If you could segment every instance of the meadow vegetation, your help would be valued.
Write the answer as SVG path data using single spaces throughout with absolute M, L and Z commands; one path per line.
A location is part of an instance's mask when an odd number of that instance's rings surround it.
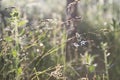
M 72 34 L 70 30 L 65 26 L 68 24 L 68 20 L 66 20 L 66 1 L 56 0 L 19 0 L 21 1 L 13 0 L 0 0 L 0 80 L 120 80 L 120 36 L 120 7 L 117 1 L 109 0 L 108 1 L 104 0 L 75 0 L 78 1 L 77 8 L 78 6 L 78 11 L 77 15 L 82 16 L 76 21 L 75 21 L 77 25 L 76 30 L 74 36 L 68 38 L 68 33 Z M 65 50 L 68 42 L 71 48 Z M 68 41 L 75 39 L 77 39 L 72 43 Z

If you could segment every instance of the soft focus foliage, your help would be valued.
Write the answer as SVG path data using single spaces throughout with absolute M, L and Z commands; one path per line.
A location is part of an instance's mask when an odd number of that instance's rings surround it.
M 76 38 L 77 36 L 77 42 L 71 44 L 73 49 L 76 51 L 72 53 L 73 58 L 69 61 L 67 61 L 66 52 L 66 42 L 71 39 L 67 39 L 67 33 L 68 31 L 65 26 L 66 14 L 66 1 L 64 0 L 8 0 L 1 0 L 0 15 L 0 80 L 89 80 L 119 80 L 120 70 L 120 46 L 120 9 L 119 0 L 80 0 L 78 4 L 78 15 L 82 17 L 82 21 L 75 23 L 78 24 L 77 29 Z M 4 14 L 4 19 L 3 17 Z

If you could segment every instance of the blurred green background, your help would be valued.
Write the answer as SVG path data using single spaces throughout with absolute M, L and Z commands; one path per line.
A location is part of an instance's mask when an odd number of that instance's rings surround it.
M 0 3 L 0 80 L 85 80 L 120 80 L 120 23 L 120 0 L 79 0 L 77 7 L 78 11 L 78 15 L 82 17 L 82 20 L 76 23 L 77 25 L 77 32 L 79 37 L 83 37 L 84 40 L 88 41 L 88 47 L 80 46 L 76 48 L 73 45 L 73 48 L 78 50 L 76 55 L 76 51 L 71 55 L 75 57 L 69 61 L 66 61 L 66 52 L 65 47 L 66 49 L 67 35 L 67 30 L 63 24 L 66 20 L 66 4 L 67 0 L 10 0 L 1 0 Z M 78 55 L 78 61 L 75 60 Z M 15 9 L 11 9 L 11 7 L 15 7 Z

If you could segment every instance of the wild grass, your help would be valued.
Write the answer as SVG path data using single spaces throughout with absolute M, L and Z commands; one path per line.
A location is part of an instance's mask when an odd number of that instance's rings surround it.
M 36 23 L 34 22 L 36 26 L 31 26 L 34 24 L 31 24 L 21 17 L 21 15 L 19 9 L 15 8 L 16 9 L 13 9 L 12 13 L 10 13 L 11 17 L 7 17 L 5 18 L 7 25 L 6 27 L 2 21 L 0 25 L 2 26 L 0 42 L 0 80 L 105 80 L 120 79 L 115 77 L 111 79 L 111 72 L 115 71 L 118 75 L 119 73 L 119 60 L 119 53 L 119 48 L 118 44 L 120 44 L 119 37 L 119 22 L 113 18 L 113 22 L 106 25 L 103 25 L 108 27 L 104 28 L 97 31 L 93 31 L 92 33 L 95 33 L 95 38 L 100 38 L 100 41 L 96 43 L 95 42 L 94 38 L 89 37 L 89 35 L 94 35 L 89 33 L 81 33 L 77 32 L 74 37 L 68 38 L 67 33 L 66 25 L 64 24 L 68 21 L 62 21 L 61 17 L 56 15 L 53 19 L 39 19 Z M 74 39 L 76 36 L 77 38 L 76 42 L 72 43 L 72 48 L 70 49 L 75 49 L 75 52 L 72 52 L 72 57 L 74 58 L 70 58 L 70 61 L 67 61 L 66 52 L 66 43 L 70 40 Z M 118 54 L 117 58 L 113 53 Z M 103 65 L 98 65 L 103 62 Z M 98 50 L 99 51 L 94 51 L 94 50 Z M 99 59 L 100 57 L 100 61 L 99 63 Z M 116 60 L 114 63 L 114 59 Z M 102 68 L 97 68 L 100 67 Z

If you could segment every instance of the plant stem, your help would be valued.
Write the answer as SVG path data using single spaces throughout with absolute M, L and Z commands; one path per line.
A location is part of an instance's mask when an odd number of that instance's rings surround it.
M 105 50 L 104 53 L 104 57 L 105 69 L 106 76 L 107 80 L 109 80 L 109 76 L 108 65 L 107 54 L 107 50 Z

